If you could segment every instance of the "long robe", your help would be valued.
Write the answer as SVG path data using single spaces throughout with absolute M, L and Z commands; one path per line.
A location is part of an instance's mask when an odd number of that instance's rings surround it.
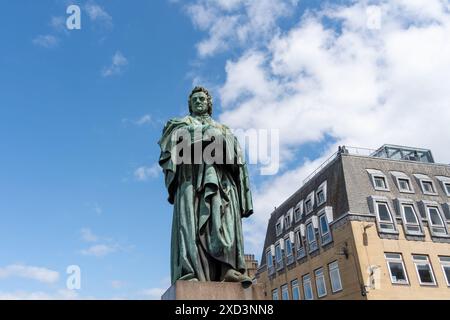
M 176 139 L 171 138 L 175 131 L 193 124 L 202 125 L 201 121 L 191 116 L 187 116 L 181 119 L 171 119 L 165 126 L 159 144 L 161 148 L 161 155 L 159 161 L 164 173 L 166 186 L 169 194 L 168 201 L 174 206 L 173 211 L 171 246 L 171 279 L 173 284 L 178 280 L 220 281 L 225 271 L 231 268 L 244 274 L 246 268 L 244 256 L 242 226 L 241 218 L 247 217 L 253 213 L 253 209 L 248 172 L 237 139 L 226 126 L 220 125 L 209 117 L 206 123 L 219 129 L 224 138 L 226 153 L 238 160 L 233 164 L 208 164 L 203 161 L 201 164 L 176 164 L 172 154 L 175 150 Z

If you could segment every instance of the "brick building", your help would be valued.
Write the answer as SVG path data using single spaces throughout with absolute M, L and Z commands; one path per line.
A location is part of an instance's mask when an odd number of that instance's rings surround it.
M 386 145 L 377 150 L 361 154 L 361 150 L 343 147 L 305 180 L 301 188 L 272 212 L 268 225 L 261 262 L 256 274 L 256 281 L 263 284 L 268 298 L 279 299 L 450 299 L 450 165 L 435 163 L 430 150 Z

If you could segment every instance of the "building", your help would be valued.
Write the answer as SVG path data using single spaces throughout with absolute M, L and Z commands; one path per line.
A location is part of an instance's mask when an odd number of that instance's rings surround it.
M 254 279 L 258 268 L 258 263 L 256 259 L 254 254 L 245 254 L 244 257 L 245 257 L 246 269 L 246 275 L 250 277 L 252 279 Z
M 272 212 L 268 225 L 261 262 L 256 275 L 256 282 L 264 284 L 267 299 L 450 299 L 450 165 L 435 163 L 430 150 L 386 145 L 375 151 L 363 152 L 359 149 L 343 147 L 307 178 L 299 189 Z

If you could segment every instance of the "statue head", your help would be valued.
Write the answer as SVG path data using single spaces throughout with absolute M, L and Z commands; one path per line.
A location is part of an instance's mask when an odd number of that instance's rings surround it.
M 192 116 L 194 114 L 199 115 L 206 114 L 212 115 L 212 111 L 213 107 L 212 102 L 212 98 L 207 89 L 200 86 L 196 86 L 192 91 L 189 97 L 189 102 L 188 100 L 189 107 L 189 111 Z

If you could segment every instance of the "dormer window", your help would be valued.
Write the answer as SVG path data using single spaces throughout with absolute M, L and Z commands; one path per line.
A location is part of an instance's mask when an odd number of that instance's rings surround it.
M 290 208 L 286 214 L 284 218 L 284 225 L 285 229 L 286 229 L 290 228 L 292 223 L 293 213 L 294 209 L 292 208 Z
M 423 194 L 428 195 L 437 195 L 436 188 L 435 190 L 434 184 L 431 178 L 425 175 L 421 174 L 415 174 L 413 175 L 417 178 L 422 189 Z
M 450 177 L 440 176 L 435 177 L 440 181 L 445 194 L 449 197 L 450 197 Z
M 277 221 L 276 228 L 276 235 L 279 236 L 282 232 L 282 224 L 280 220 L 278 223 Z
M 318 188 L 316 193 L 317 205 L 318 207 L 326 202 L 327 182 L 325 180 Z
M 387 178 L 382 171 L 373 169 L 366 169 L 369 174 L 371 177 L 373 186 L 375 190 L 382 191 L 389 191 L 389 187 L 387 182 Z
M 302 200 L 298 202 L 294 209 L 294 216 L 295 222 L 298 222 L 303 214 L 303 200 Z
M 405 193 L 414 193 L 414 190 L 412 186 L 410 178 L 404 173 L 403 172 L 395 171 L 391 171 L 392 176 L 394 177 L 397 183 L 397 186 L 400 192 Z
M 313 210 L 314 204 L 314 191 L 313 190 L 307 197 L 305 201 L 305 208 L 306 214 L 310 214 Z

